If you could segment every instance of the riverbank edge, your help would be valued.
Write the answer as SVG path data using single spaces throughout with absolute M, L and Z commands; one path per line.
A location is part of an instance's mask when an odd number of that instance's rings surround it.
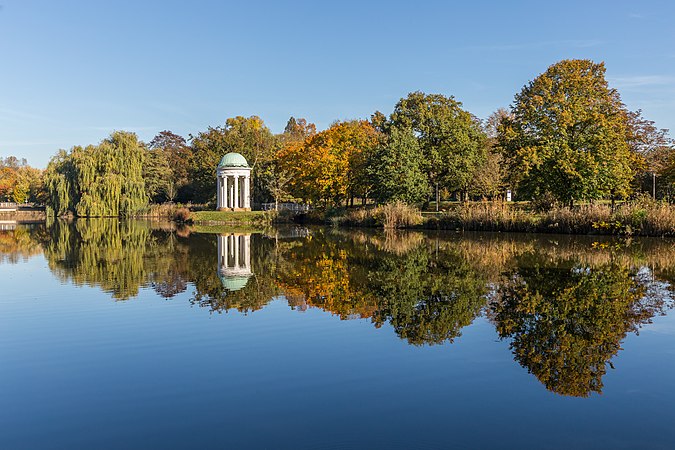
M 351 228 L 378 228 L 391 229 L 502 232 L 584 235 L 646 236 L 651 237 L 675 237 L 675 206 L 666 203 L 649 201 L 627 203 L 614 208 L 609 205 L 599 204 L 590 204 L 572 208 L 568 207 L 553 208 L 547 211 L 536 211 L 501 202 L 479 202 L 460 205 L 439 213 L 425 212 L 407 205 L 397 204 L 366 208 L 319 211 L 313 211 L 305 215 L 296 217 L 296 222 L 307 224 L 317 224 Z
M 44 222 L 47 216 L 45 210 L 39 210 L 35 209 L 33 210 L 27 210 L 5 211 L 0 211 L 0 221 L 5 221 L 28 222 Z
M 568 207 L 553 208 L 547 211 L 537 211 L 517 205 L 499 202 L 479 202 L 456 205 L 441 212 L 423 212 L 414 207 L 399 203 L 374 207 L 344 208 L 317 210 L 299 214 L 288 211 L 221 211 L 205 210 L 191 211 L 185 207 L 162 208 L 163 214 L 140 214 L 133 217 L 140 219 L 167 219 L 178 223 L 209 227 L 241 227 L 257 229 L 286 224 L 331 226 L 345 228 L 378 228 L 383 229 L 538 233 L 547 234 L 675 237 L 675 205 L 643 199 L 614 207 L 606 204 L 589 204 L 572 208 Z M 44 221 L 44 213 L 31 212 L 32 218 L 25 215 L 18 220 Z M 17 212 L 0 214 L 0 220 L 17 220 Z

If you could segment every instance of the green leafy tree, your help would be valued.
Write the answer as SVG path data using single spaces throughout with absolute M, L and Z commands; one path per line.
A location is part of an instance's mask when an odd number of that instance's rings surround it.
M 244 117 L 238 116 L 227 120 L 225 126 L 212 128 L 191 138 L 191 144 L 193 153 L 191 171 L 195 202 L 207 202 L 215 200 L 215 172 L 218 164 L 223 155 L 230 152 L 236 152 L 242 154 L 252 168 L 252 201 L 257 202 L 270 198 L 265 177 L 265 172 L 262 168 L 266 162 L 273 160 L 278 144 L 277 139 L 265 125 L 263 121 L 258 116 Z
M 143 168 L 143 176 L 145 183 L 146 193 L 149 199 L 156 203 L 173 200 L 176 196 L 177 188 L 176 182 L 170 161 L 167 154 L 160 150 L 149 150 L 146 155 L 145 162 Z
M 467 193 L 474 173 L 484 160 L 486 151 L 485 142 L 486 137 L 478 119 L 462 108 L 462 104 L 453 98 L 437 94 L 425 94 L 421 92 L 413 92 L 398 102 L 390 118 L 391 126 L 412 129 L 418 139 L 423 155 L 423 169 L 428 178 L 430 185 L 435 188 L 437 201 L 439 198 L 439 188 L 444 187 L 453 192 Z
M 369 175 L 374 185 L 374 195 L 377 201 L 381 203 L 400 201 L 410 204 L 416 204 L 424 202 L 428 198 L 429 188 L 427 179 L 421 167 L 424 157 L 417 140 L 410 129 L 401 129 L 397 127 L 392 127 L 387 138 L 381 139 L 381 143 L 372 154 L 368 170 Z
M 627 112 L 617 91 L 609 87 L 605 77 L 605 65 L 587 60 L 564 60 L 553 65 L 523 88 L 515 97 L 511 112 L 513 116 L 505 118 L 500 128 L 500 143 L 509 164 L 512 179 L 517 185 L 519 194 L 532 199 L 550 194 L 558 201 L 571 204 L 575 201 L 605 198 L 621 198 L 629 194 L 631 181 L 634 175 L 634 159 L 630 150 Z
M 188 188 L 190 177 L 190 169 L 192 162 L 192 150 L 183 137 L 166 130 L 161 132 L 150 141 L 148 145 L 149 150 L 162 153 L 162 156 L 157 158 L 162 161 L 166 161 L 170 171 L 168 181 L 164 188 L 164 193 L 168 200 L 172 201 L 177 198 L 182 201 L 190 200 Z

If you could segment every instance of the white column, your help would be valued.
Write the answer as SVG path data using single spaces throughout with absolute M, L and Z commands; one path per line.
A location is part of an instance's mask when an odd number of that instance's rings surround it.
M 223 242 L 223 248 L 221 252 L 221 256 L 220 258 L 223 269 L 227 268 L 227 240 L 230 236 L 224 236 L 222 240 Z
M 232 184 L 229 188 L 229 197 L 230 195 L 228 207 L 231 208 L 233 208 L 234 202 L 234 183 L 232 183 Z
M 227 236 L 228 244 L 228 252 L 227 263 L 227 267 L 229 268 L 233 267 L 230 264 L 230 258 L 232 255 L 234 251 L 234 242 L 230 243 L 230 239 L 233 238 L 233 235 L 229 235 Z
M 239 269 L 239 236 L 235 235 L 234 236 L 234 247 L 235 251 L 234 266 L 235 269 Z
M 237 175 L 238 176 L 234 176 L 234 207 L 235 209 L 239 208 L 239 199 L 240 195 L 239 188 L 239 176 Z
M 221 207 L 221 180 L 219 175 L 217 175 L 217 200 L 216 207 L 217 209 Z
M 220 186 L 223 190 L 223 192 L 221 195 L 223 198 L 223 208 L 227 208 L 227 175 L 224 175 L 220 184 Z
M 251 236 L 247 234 L 244 238 L 244 242 L 245 262 L 245 266 L 248 271 L 250 271 L 250 242 Z
M 250 209 L 251 208 L 250 203 L 250 175 L 247 175 L 244 179 L 244 208 Z

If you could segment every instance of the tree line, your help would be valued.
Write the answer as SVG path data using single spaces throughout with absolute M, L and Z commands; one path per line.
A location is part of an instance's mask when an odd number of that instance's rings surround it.
M 452 96 L 414 92 L 399 100 L 388 116 L 376 110 L 369 119 L 337 121 L 322 132 L 305 119 L 291 117 L 282 133 L 274 135 L 259 116 L 228 118 L 222 126 L 213 127 L 186 138 L 165 130 L 145 144 L 132 133 L 117 131 L 99 144 L 59 151 L 49 164 L 30 199 L 42 199 L 60 215 L 69 211 L 82 216 L 134 215 L 150 202 L 213 203 L 215 199 L 215 170 L 221 157 L 228 152 L 240 152 L 252 166 L 252 203 L 298 201 L 326 207 L 399 201 L 424 206 L 444 200 L 498 199 L 511 189 L 516 199 L 535 200 L 541 206 L 607 199 L 620 200 L 643 191 L 671 201 L 675 195 L 675 145 L 668 133 L 623 104 L 619 92 L 607 83 L 604 64 L 586 60 L 564 60 L 553 65 L 522 88 L 508 109 L 500 109 L 483 121 L 468 111 Z M 4 178 L 0 179 L 0 195 L 14 196 L 14 190 L 1 187 L 7 184 Z M 14 198 L 25 198 L 25 181 Z

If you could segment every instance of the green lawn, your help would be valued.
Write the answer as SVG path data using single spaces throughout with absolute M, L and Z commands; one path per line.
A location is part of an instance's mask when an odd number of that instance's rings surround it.
M 268 215 L 263 211 L 197 211 L 192 213 L 193 219 L 195 223 L 214 223 L 237 224 L 261 224 L 269 221 Z

